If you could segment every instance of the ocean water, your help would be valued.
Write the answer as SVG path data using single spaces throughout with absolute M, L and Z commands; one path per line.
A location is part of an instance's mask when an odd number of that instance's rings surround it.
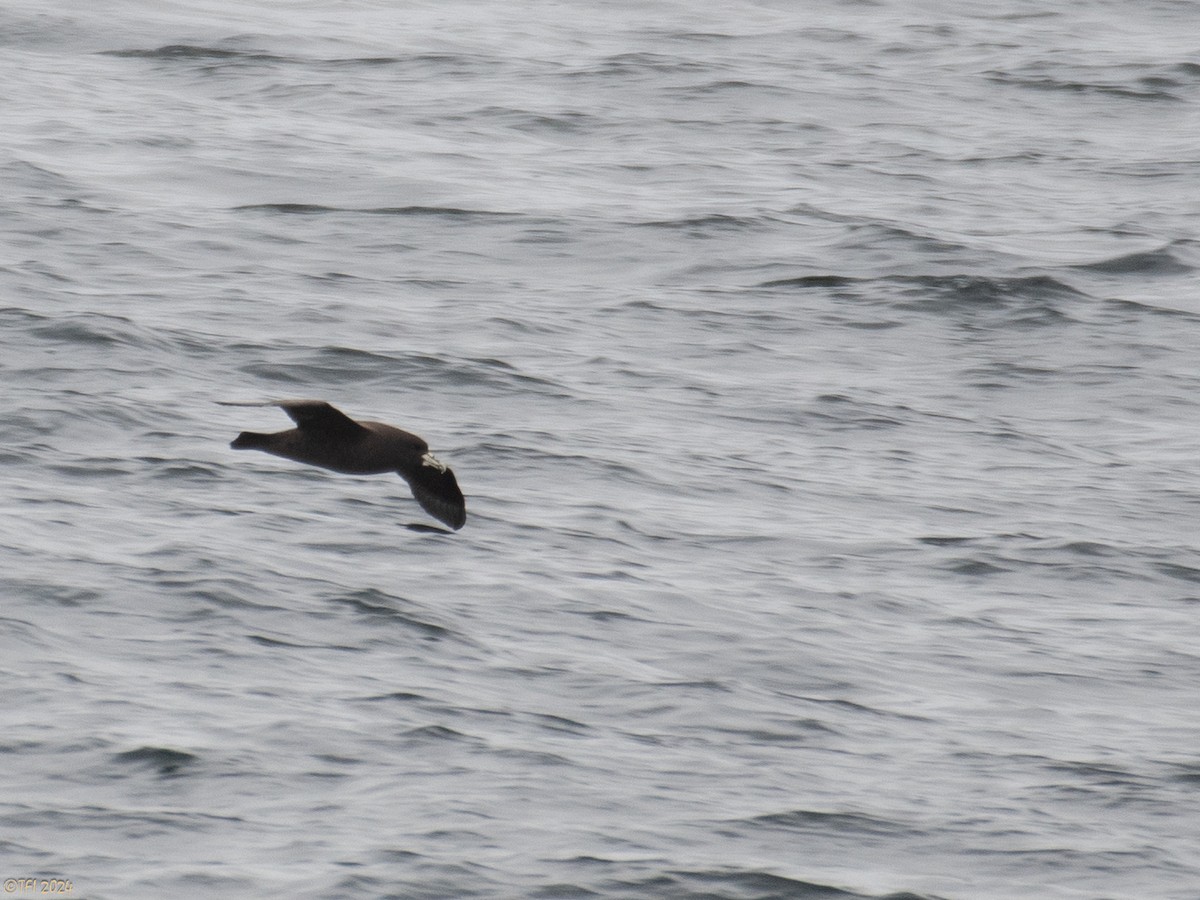
M 654 900 L 1156 900 L 1200 899 L 1200 462 L 1200 290 L 1200 7 L 1191 2 L 834 0 L 519 2 L 9 2 L 0 9 L 0 361 L 5 439 L 0 446 L 0 874 L 8 897 L 48 892 L 79 898 L 650 898 Z M 227 447 L 238 431 L 288 427 L 280 410 L 217 404 L 309 396 L 422 434 L 468 494 L 468 525 L 455 535 L 406 527 L 428 522 L 399 477 L 353 478 Z

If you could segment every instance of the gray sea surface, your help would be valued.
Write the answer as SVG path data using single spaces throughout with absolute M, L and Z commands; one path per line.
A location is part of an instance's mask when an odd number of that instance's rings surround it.
M 734 900 L 1195 900 L 1200 897 L 1200 240 L 1200 5 L 1192 2 L 845 0 L 510 2 L 7 0 L 0 8 L 0 398 L 0 874 L 7 897 L 55 891 L 76 898 L 396 898 Z M 239 431 L 289 428 L 281 410 L 217 404 L 309 397 L 422 434 L 467 493 L 468 524 L 457 534 L 434 531 L 399 476 L 346 477 L 227 446 Z

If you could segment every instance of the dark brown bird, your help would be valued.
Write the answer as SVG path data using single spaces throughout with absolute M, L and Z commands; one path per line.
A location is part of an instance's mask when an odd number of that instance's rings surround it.
M 233 406 L 279 406 L 296 424 L 296 428 L 269 434 L 242 431 L 231 443 L 233 449 L 256 449 L 284 458 L 345 474 L 363 475 L 396 472 L 407 481 L 416 500 L 429 514 L 455 530 L 461 529 L 466 520 L 465 500 L 452 471 L 432 455 L 426 442 L 418 436 L 383 423 L 353 420 L 326 402 L 317 400 L 290 400 L 259 403 L 222 403 Z

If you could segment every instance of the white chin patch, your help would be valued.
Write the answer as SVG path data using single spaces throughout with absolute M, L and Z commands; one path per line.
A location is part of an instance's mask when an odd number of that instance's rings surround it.
M 422 465 L 434 468 L 440 472 L 447 472 L 447 466 L 435 458 L 432 454 L 428 452 L 421 457 Z

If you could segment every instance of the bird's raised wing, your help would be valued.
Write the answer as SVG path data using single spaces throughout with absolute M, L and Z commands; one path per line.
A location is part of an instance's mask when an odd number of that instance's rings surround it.
M 364 427 L 325 401 L 315 400 L 287 400 L 275 402 L 271 405 L 279 406 L 297 425 L 303 431 L 310 431 L 329 435 L 342 436 L 356 435 L 367 431 Z
M 304 399 L 306 400 L 278 400 L 251 402 L 217 401 L 220 405 L 232 406 L 255 407 L 276 406 L 282 409 L 296 424 L 301 430 L 336 437 L 353 436 L 366 432 L 365 428 L 325 401 Z

